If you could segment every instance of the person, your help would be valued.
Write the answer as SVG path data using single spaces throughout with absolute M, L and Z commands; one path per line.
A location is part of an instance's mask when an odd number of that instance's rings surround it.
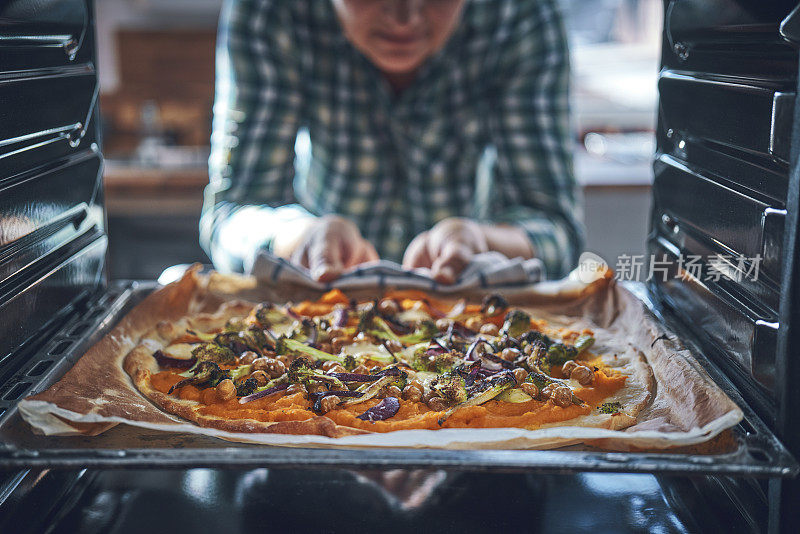
M 562 277 L 577 263 L 583 232 L 572 165 L 568 105 L 569 60 L 563 26 L 554 0 L 229 0 L 223 8 L 217 47 L 217 83 L 208 185 L 201 220 L 201 241 L 217 269 L 246 271 L 260 249 L 308 266 L 316 280 L 329 281 L 351 266 L 381 258 L 401 261 L 405 267 L 428 267 L 439 282 L 452 283 L 473 255 L 493 249 L 509 257 L 541 257 L 549 278 Z

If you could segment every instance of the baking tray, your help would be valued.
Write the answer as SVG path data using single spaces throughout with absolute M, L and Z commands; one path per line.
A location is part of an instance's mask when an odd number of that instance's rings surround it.
M 106 293 L 85 304 L 63 325 L 24 358 L 24 364 L 12 373 L 4 372 L 0 393 L 0 469 L 39 468 L 190 468 L 194 467 L 347 468 L 367 469 L 422 468 L 474 471 L 565 473 L 587 471 L 771 477 L 794 477 L 800 469 L 794 458 L 746 403 L 723 373 L 698 351 L 696 343 L 688 336 L 680 336 L 715 381 L 743 411 L 745 417 L 732 431 L 735 443 L 733 450 L 722 454 L 609 452 L 582 446 L 575 446 L 552 450 L 474 450 L 295 448 L 234 443 L 203 436 L 160 432 L 119 425 L 98 436 L 47 437 L 35 435 L 17 413 L 16 403 L 27 395 L 42 391 L 58 380 L 84 352 L 101 338 L 134 306 L 157 287 L 155 282 L 127 282 L 113 283 Z M 625 284 L 670 331 L 673 322 L 659 313 L 642 284 Z

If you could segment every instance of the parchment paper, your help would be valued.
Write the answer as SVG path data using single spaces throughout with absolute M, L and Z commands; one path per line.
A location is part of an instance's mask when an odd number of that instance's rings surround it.
M 411 430 L 333 438 L 313 435 L 241 434 L 200 427 L 165 413 L 141 396 L 121 368 L 120 361 L 159 320 L 175 320 L 184 315 L 215 310 L 223 301 L 238 297 L 255 302 L 263 300 L 293 301 L 320 296 L 310 289 L 283 285 L 279 287 L 261 286 L 252 278 L 216 274 L 201 277 L 192 271 L 180 280 L 151 294 L 85 355 L 64 377 L 49 389 L 19 402 L 19 411 L 35 432 L 47 435 L 95 435 L 119 423 L 151 429 L 211 436 L 233 441 L 288 446 L 317 447 L 405 447 L 459 449 L 543 449 L 583 443 L 610 449 L 627 450 L 632 448 L 653 449 L 691 445 L 704 442 L 741 421 L 742 412 L 713 381 L 673 334 L 665 331 L 634 296 L 615 283 L 609 271 L 601 272 L 591 280 L 576 273 L 559 282 L 546 282 L 504 293 L 510 303 L 559 324 L 595 329 L 596 346 L 643 353 L 652 369 L 657 385 L 652 401 L 638 416 L 636 425 L 621 431 L 573 426 L 558 426 L 529 430 L 515 428 Z M 373 298 L 369 291 L 347 293 L 356 298 Z M 479 300 L 481 295 L 465 295 L 471 300 Z

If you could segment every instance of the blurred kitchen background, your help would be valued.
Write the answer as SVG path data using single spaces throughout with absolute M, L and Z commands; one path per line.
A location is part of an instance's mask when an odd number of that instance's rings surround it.
M 214 51 L 217 20 L 222 0 L 97 0 L 96 6 L 101 115 L 106 163 L 104 178 L 110 241 L 109 267 L 112 278 L 154 279 L 169 265 L 199 261 L 210 262 L 198 244 L 198 222 L 207 173 L 214 87 Z M 652 177 L 650 161 L 653 150 L 662 10 L 660 0 L 561 0 L 571 43 L 573 71 L 573 105 L 576 137 L 575 168 L 584 193 L 587 249 L 601 255 L 613 268 L 620 256 L 644 254 Z

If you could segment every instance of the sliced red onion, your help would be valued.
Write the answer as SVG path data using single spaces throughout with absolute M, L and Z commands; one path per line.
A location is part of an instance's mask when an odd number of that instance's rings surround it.
M 482 344 L 489 345 L 488 342 L 481 338 L 478 338 L 472 342 L 468 348 L 465 355 L 465 361 L 474 361 L 478 360 L 479 355 L 477 353 L 477 347 Z
M 313 320 L 307 319 L 303 319 L 302 322 L 303 326 L 309 329 L 310 331 L 308 335 L 307 343 L 311 346 L 316 348 L 316 343 L 318 339 L 318 330 L 316 325 Z
M 191 368 L 197 361 L 195 357 L 192 357 L 188 359 L 179 359 L 168 356 L 160 350 L 156 350 L 153 355 L 160 367 L 171 367 L 185 369 Z
M 239 404 L 244 404 L 273 394 L 287 389 L 291 385 L 288 383 L 283 383 L 275 386 L 246 396 L 239 399 Z
M 347 308 L 339 308 L 334 310 L 333 321 L 333 326 L 337 328 L 342 328 L 346 327 L 348 321 L 349 315 Z
M 399 400 L 394 397 L 386 397 L 377 405 L 367 410 L 356 418 L 372 422 L 387 419 L 393 417 L 399 411 L 400 405 Z
M 295 320 L 302 320 L 302 317 L 291 308 L 292 307 L 287 306 L 285 309 L 287 315 L 291 318 Z

